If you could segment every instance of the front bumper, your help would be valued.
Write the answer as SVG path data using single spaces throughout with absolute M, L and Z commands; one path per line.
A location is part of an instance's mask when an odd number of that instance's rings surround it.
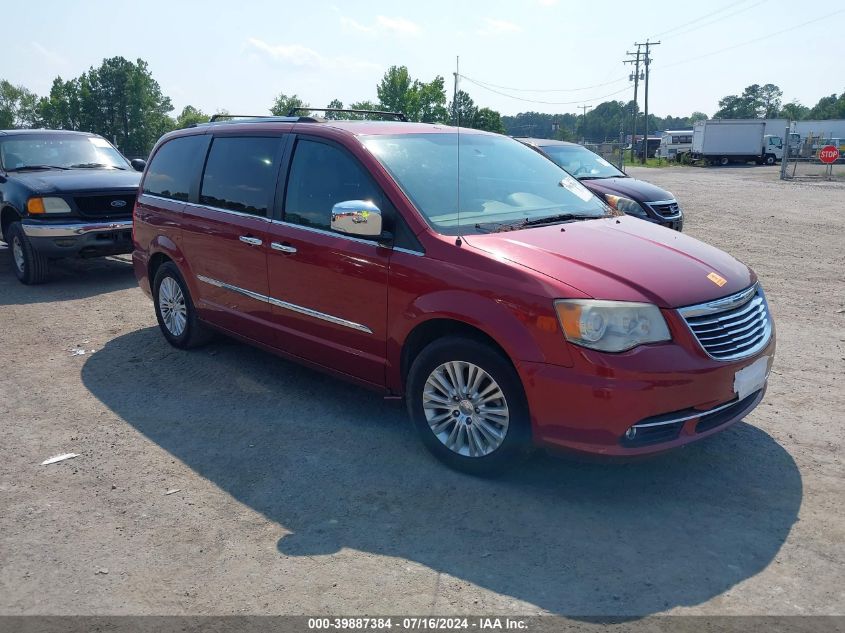
M 49 222 L 27 219 L 22 222 L 22 228 L 34 249 L 50 258 L 99 256 L 130 253 L 132 249 L 132 218 L 128 219 L 93 222 Z
M 734 362 L 719 361 L 708 357 L 691 339 L 663 344 L 642 346 L 621 354 L 606 354 L 573 347 L 573 367 L 565 367 L 540 363 L 519 363 L 517 368 L 523 381 L 531 415 L 535 443 L 595 454 L 614 456 L 641 455 L 659 452 L 686 444 L 721 431 L 744 417 L 759 404 L 765 392 L 765 386 L 740 401 L 734 391 L 735 373 L 764 356 L 773 359 L 776 345 L 774 330 L 766 346 L 753 355 Z M 625 435 L 632 427 L 638 428 L 631 438 Z

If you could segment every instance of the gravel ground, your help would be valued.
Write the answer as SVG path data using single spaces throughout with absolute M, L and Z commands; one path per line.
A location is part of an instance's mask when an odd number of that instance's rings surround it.
M 14 279 L 5 247 L 0 247 L 0 332 L 5 371 L 0 387 L 0 614 L 478 614 L 845 614 L 845 523 L 843 445 L 845 342 L 845 188 L 840 184 L 779 182 L 776 168 L 632 169 L 631 173 L 672 190 L 686 208 L 686 232 L 729 251 L 755 268 L 764 283 L 778 327 L 778 354 L 766 401 L 743 422 L 709 440 L 654 459 L 625 464 L 589 463 L 540 455 L 511 476 L 490 482 L 449 472 L 424 452 L 397 404 L 225 338 L 190 354 L 170 348 L 157 331 L 150 301 L 138 289 L 126 257 L 57 265 L 50 285 L 25 288 Z M 49 466 L 38 465 L 46 458 L 64 452 L 80 453 L 77 458 Z

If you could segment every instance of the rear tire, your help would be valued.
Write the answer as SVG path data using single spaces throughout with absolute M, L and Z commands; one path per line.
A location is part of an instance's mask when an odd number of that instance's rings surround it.
M 409 413 L 423 443 L 432 454 L 451 468 L 474 475 L 495 476 L 506 472 L 530 446 L 530 421 L 528 408 L 520 379 L 510 362 L 491 346 L 464 337 L 447 337 L 429 344 L 414 360 L 407 378 L 406 400 Z
M 49 271 L 48 259 L 34 248 L 29 239 L 24 232 L 20 222 L 13 222 L 7 229 L 6 234 L 14 272 L 19 281 L 28 285 L 43 284 L 47 279 Z
M 153 296 L 155 311 L 158 323 L 165 338 L 171 345 L 180 349 L 187 349 L 199 346 L 209 341 L 212 335 L 211 330 L 199 320 L 187 286 L 175 264 L 167 261 L 158 268 L 153 282 Z
M 728 157 L 721 157 L 719 160 L 719 164 L 722 166 L 726 166 L 728 165 L 730 161 Z

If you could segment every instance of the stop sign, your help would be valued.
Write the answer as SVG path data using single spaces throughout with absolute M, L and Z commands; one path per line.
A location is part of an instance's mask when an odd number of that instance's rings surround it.
M 840 154 L 838 148 L 832 145 L 826 145 L 820 149 L 819 154 L 819 159 L 822 163 L 827 164 L 832 164 L 838 159 Z

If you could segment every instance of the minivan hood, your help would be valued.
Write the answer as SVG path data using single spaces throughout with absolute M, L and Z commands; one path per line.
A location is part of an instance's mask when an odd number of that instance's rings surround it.
M 581 183 L 601 198 L 605 194 L 620 195 L 631 198 L 638 202 L 648 202 L 663 201 L 674 199 L 672 194 L 663 189 L 645 181 L 627 177 L 615 177 L 580 181 Z
M 757 280 L 752 270 L 723 251 L 681 233 L 636 218 L 623 216 L 573 222 L 513 231 L 465 236 L 465 240 L 469 245 L 495 256 L 536 271 L 597 299 L 650 302 L 666 309 L 704 302 L 723 297 L 747 288 Z M 712 272 L 727 280 L 721 287 L 708 277 Z
M 31 189 L 35 194 L 66 193 L 72 194 L 77 192 L 116 189 L 129 189 L 138 187 L 142 173 L 133 170 L 89 169 L 75 169 L 66 171 L 60 170 L 21 172 L 12 172 L 8 175 L 21 184 Z

